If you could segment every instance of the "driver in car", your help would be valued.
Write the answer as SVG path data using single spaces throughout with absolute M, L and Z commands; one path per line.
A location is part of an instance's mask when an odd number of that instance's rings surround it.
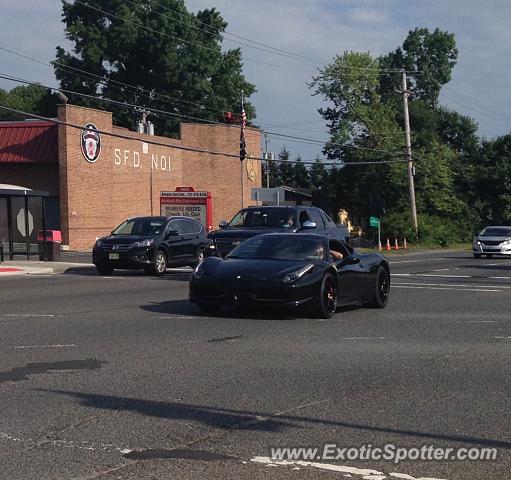
M 324 257 L 324 246 L 322 243 L 317 245 L 314 252 L 312 256 L 316 258 L 323 259 Z M 341 252 L 334 250 L 330 249 L 330 254 L 333 260 L 340 260 L 343 258 L 343 254 Z

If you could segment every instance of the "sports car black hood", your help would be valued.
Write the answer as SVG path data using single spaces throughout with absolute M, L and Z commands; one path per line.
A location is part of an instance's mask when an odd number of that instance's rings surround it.
M 206 274 L 214 274 L 216 280 L 227 280 L 238 279 L 262 281 L 282 278 L 287 274 L 309 265 L 315 262 L 303 261 L 285 260 L 245 259 L 209 257 L 202 263 L 201 267 Z

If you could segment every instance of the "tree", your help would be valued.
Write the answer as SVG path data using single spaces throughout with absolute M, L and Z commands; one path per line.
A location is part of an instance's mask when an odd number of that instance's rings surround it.
M 168 113 L 155 115 L 149 118 L 162 134 L 175 134 L 182 116 L 207 120 L 217 120 L 223 111 L 240 112 L 241 93 L 247 98 L 256 90 L 254 86 L 246 81 L 242 73 L 241 53 L 239 48 L 222 52 L 222 36 L 227 24 L 215 8 L 200 11 L 195 15 L 187 11 L 183 0 L 148 0 L 143 2 L 127 0 L 88 0 L 73 3 L 63 0 L 63 17 L 67 38 L 75 44 L 72 53 L 58 46 L 55 71 L 62 88 L 160 110 Z M 73 97 L 73 102 L 92 107 L 113 110 L 116 123 L 132 128 L 137 116 L 131 109 L 90 99 Z M 255 116 L 254 107 L 245 100 L 245 109 L 249 120 Z
M 294 178 L 290 185 L 297 188 L 308 188 L 310 187 L 308 170 L 303 163 L 299 154 L 296 158 L 296 163 L 294 164 L 293 173 Z
M 0 89 L 0 104 L 13 109 L 46 117 L 50 116 L 53 117 L 56 113 L 57 98 L 47 89 L 41 86 L 35 85 L 30 85 L 26 86 L 18 86 L 9 91 Z M 22 120 L 26 118 L 26 115 L 18 114 L 4 110 L 0 110 L 0 120 Z
M 317 189 L 325 186 L 327 178 L 327 172 L 324 164 L 319 157 L 316 157 L 315 162 L 309 169 L 309 182 L 312 187 Z
M 511 220 L 511 133 L 486 142 L 481 145 L 480 155 L 472 159 L 474 163 L 472 182 L 473 190 L 472 204 L 479 210 L 481 226 L 489 223 L 500 224 L 508 224 Z
M 278 183 L 274 186 L 288 185 L 292 185 L 294 182 L 294 168 L 293 164 L 290 160 L 290 151 L 283 147 L 281 151 L 278 155 L 279 163 L 278 161 L 276 179 Z
M 409 89 L 413 91 L 416 99 L 425 100 L 432 108 L 436 108 L 441 87 L 450 81 L 452 70 L 456 64 L 458 53 L 454 35 L 436 28 L 432 34 L 427 28 L 418 28 L 410 31 L 402 46 L 380 59 L 381 70 L 406 69 L 409 80 Z M 401 88 L 401 74 L 388 72 L 384 77 L 382 83 L 382 91 L 386 96 L 395 97 L 395 88 Z

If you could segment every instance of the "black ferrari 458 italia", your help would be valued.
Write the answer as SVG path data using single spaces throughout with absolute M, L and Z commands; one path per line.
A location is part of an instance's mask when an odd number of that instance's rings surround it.
M 339 306 L 356 304 L 384 308 L 388 301 L 390 286 L 390 274 L 387 260 L 380 254 L 359 254 L 345 243 L 326 236 L 314 234 L 290 234 L 277 233 L 260 235 L 247 240 L 231 251 L 225 258 L 207 257 L 194 270 L 190 280 L 189 298 L 205 313 L 216 313 L 225 305 L 286 307 L 297 310 L 310 311 L 322 318 L 330 318 Z

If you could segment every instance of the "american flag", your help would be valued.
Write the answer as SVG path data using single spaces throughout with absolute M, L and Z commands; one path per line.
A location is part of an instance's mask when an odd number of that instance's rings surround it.
M 245 137 L 246 129 L 246 113 L 244 107 L 243 100 L 242 98 L 241 111 L 241 121 L 240 144 L 240 161 L 243 161 L 246 157 L 246 141 Z

